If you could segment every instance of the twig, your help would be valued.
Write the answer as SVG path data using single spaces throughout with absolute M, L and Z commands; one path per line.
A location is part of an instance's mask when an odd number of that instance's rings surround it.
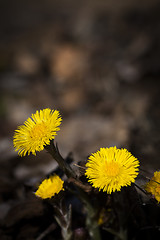
M 86 170 L 86 167 L 81 166 L 77 164 L 74 164 L 74 166 L 81 168 L 85 170 Z

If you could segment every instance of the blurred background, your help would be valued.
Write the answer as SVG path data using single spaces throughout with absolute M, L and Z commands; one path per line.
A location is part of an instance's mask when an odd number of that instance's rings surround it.
M 61 153 L 65 158 L 71 151 L 75 161 L 85 160 L 91 153 L 96 151 L 101 147 L 117 146 L 126 148 L 134 154 L 141 161 L 141 166 L 151 172 L 160 167 L 159 162 L 160 149 L 159 145 L 160 139 L 160 129 L 159 125 L 160 113 L 160 2 L 155 0 L 125 0 L 121 1 L 109 0 L 83 0 L 79 1 L 45 0 L 24 1 L 20 0 L 0 0 L 0 7 L 0 145 L 0 172 L 1 200 L 8 200 L 16 196 L 11 191 L 20 182 L 35 181 L 35 179 L 43 177 L 53 169 L 55 163 L 45 151 L 38 153 L 37 157 L 32 156 L 19 158 L 13 148 L 12 142 L 14 130 L 37 110 L 45 108 L 58 109 L 62 115 L 63 121 L 61 125 L 61 129 L 56 138 Z M 9 206 L 5 204 L 6 208 L 1 215 L 5 215 Z M 0 209 L 4 208 L 4 203 Z

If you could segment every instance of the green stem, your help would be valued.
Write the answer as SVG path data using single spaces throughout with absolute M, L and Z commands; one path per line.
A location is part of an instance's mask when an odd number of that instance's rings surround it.
M 51 141 L 50 144 L 50 145 L 45 146 L 45 148 L 52 156 L 57 162 L 62 171 L 66 174 L 67 177 L 71 177 L 76 178 L 76 175 L 70 166 L 64 159 L 59 152 L 57 145 L 55 147 L 54 142 L 55 141 Z

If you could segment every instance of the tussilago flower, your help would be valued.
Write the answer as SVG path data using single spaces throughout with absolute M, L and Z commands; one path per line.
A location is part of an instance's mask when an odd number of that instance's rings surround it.
M 138 171 L 139 161 L 129 152 L 125 149 L 118 149 L 115 147 L 112 147 L 108 148 L 100 148 L 100 151 L 98 151 L 90 156 L 86 165 L 87 168 L 85 174 L 89 180 L 88 180 L 92 185 L 93 187 L 101 189 L 109 194 L 111 194 L 111 192 L 120 191 L 122 186 L 127 186 L 131 185 L 131 183 L 135 181 L 136 176 L 138 175 Z
M 54 196 L 54 195 L 59 193 L 62 190 L 64 190 L 63 187 L 64 180 L 63 182 L 60 177 L 55 174 L 56 175 L 51 176 L 50 178 L 46 179 L 40 184 L 38 189 L 35 193 L 35 195 L 43 199 L 50 198 Z
M 59 125 L 60 125 L 62 120 L 60 116 L 59 111 L 47 108 L 39 111 L 36 111 L 36 113 L 31 115 L 31 117 L 27 119 L 28 120 L 24 122 L 24 125 L 19 126 L 17 130 L 15 130 L 15 133 L 13 139 L 13 144 L 16 149 L 16 151 L 20 151 L 17 153 L 21 156 L 25 156 L 28 152 L 28 156 L 31 153 L 35 155 L 36 155 L 36 151 L 41 151 L 45 148 L 43 147 L 50 144 L 50 140 L 54 139 L 57 134 L 56 132 L 60 130 Z
M 160 171 L 156 171 L 155 173 L 154 171 L 154 175 L 146 185 L 145 188 L 145 190 L 153 195 L 154 195 L 155 199 L 159 202 L 160 202 Z

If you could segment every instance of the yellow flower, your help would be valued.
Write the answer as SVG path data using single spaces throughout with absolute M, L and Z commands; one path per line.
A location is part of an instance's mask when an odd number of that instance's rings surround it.
M 131 185 L 132 182 L 135 182 L 135 179 L 138 174 L 138 170 L 139 162 L 132 154 L 125 149 L 118 149 L 115 147 L 111 147 L 109 148 L 100 148 L 100 151 L 98 151 L 90 156 L 88 161 L 86 164 L 87 169 L 86 170 L 85 174 L 89 180 L 88 180 L 92 185 L 93 187 L 101 189 L 109 194 L 111 194 L 111 192 L 120 191 L 121 187 Z
M 57 134 L 56 132 L 60 130 L 59 125 L 60 125 L 62 120 L 60 116 L 59 111 L 47 108 L 39 111 L 36 111 L 36 113 L 31 115 L 31 117 L 27 119 L 28 120 L 24 122 L 24 125 L 19 126 L 17 130 L 15 130 L 15 133 L 13 139 L 13 144 L 16 149 L 16 151 L 20 151 L 17 153 L 21 156 L 25 156 L 28 152 L 28 156 L 31 153 L 35 155 L 36 155 L 36 151 L 42 151 L 44 148 L 44 146 L 50 144 L 50 140 L 54 139 Z
M 50 198 L 54 196 L 54 195 L 59 193 L 62 190 L 64 190 L 63 187 L 64 180 L 63 182 L 60 177 L 55 174 L 56 175 L 51 176 L 50 178 L 46 179 L 40 184 L 38 189 L 35 193 L 35 195 L 43 199 Z
M 145 188 L 145 190 L 153 195 L 154 195 L 155 199 L 159 202 L 160 202 L 160 170 L 159 172 L 157 171 L 153 173 L 155 174 L 154 175 L 146 185 Z

